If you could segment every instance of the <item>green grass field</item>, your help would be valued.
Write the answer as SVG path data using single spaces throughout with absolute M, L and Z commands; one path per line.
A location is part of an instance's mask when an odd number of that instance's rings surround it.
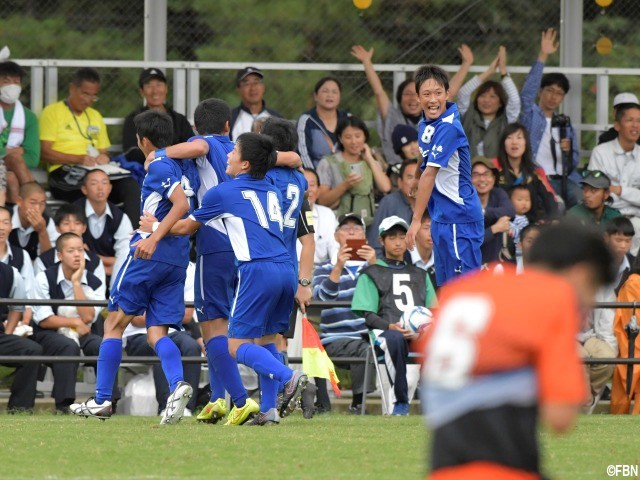
M 126 479 L 187 478 L 252 479 L 415 479 L 424 478 L 427 436 L 420 417 L 393 418 L 377 416 L 358 417 L 343 415 L 327 415 L 304 421 L 299 414 L 284 420 L 279 427 L 270 428 L 228 427 L 198 424 L 191 417 L 175 427 L 159 426 L 156 418 L 117 416 L 107 421 L 41 414 L 33 416 L 0 416 L 0 479 L 28 478 L 65 479 L 121 478 Z M 610 464 L 640 465 L 639 418 L 597 415 L 581 418 L 575 431 L 563 438 L 543 433 L 546 472 L 553 478 L 582 480 L 607 478 L 606 467 Z

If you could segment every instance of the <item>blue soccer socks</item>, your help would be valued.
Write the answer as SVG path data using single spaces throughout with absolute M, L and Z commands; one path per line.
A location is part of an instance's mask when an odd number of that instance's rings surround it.
M 272 379 L 276 379 L 280 382 L 287 382 L 291 377 L 293 372 L 274 357 L 270 351 L 260 346 L 250 343 L 244 343 L 237 349 L 236 356 L 238 362 L 242 363 L 254 369 L 260 375 L 264 375 Z
M 122 357 L 122 339 L 109 338 L 102 341 L 99 351 L 97 366 L 96 393 L 95 399 L 96 403 L 101 404 L 107 400 L 111 400 L 113 387 Z
M 162 367 L 170 387 L 170 392 L 173 392 L 177 386 L 178 382 L 183 381 L 184 379 L 180 352 L 178 348 L 170 338 L 165 336 L 156 341 L 155 348 L 156 353 L 160 359 Z
M 205 343 L 207 361 L 209 372 L 210 387 L 211 391 L 210 402 L 214 402 L 218 399 L 225 397 L 225 388 L 221 379 L 214 365 L 214 339 L 218 337 L 214 337 Z
M 260 374 L 259 376 L 261 392 L 260 411 L 263 412 L 267 412 L 276 407 L 277 394 L 282 383 L 266 375 Z M 262 346 L 280 363 L 282 363 L 282 357 L 274 343 L 273 343 Z
M 219 335 L 209 340 L 206 345 L 208 358 L 211 354 L 211 362 L 221 383 L 223 393 L 222 398 L 224 397 L 224 390 L 228 391 L 235 405 L 240 408 L 244 406 L 248 397 L 240 376 L 237 365 L 237 361 L 229 354 L 228 339 L 225 335 Z M 213 400 L 213 385 L 212 387 L 212 402 Z

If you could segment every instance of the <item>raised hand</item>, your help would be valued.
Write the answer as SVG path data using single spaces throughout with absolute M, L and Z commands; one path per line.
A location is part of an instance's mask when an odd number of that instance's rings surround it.
M 368 50 L 366 50 L 363 46 L 359 45 L 354 45 L 351 50 L 351 55 L 358 59 L 361 63 L 371 63 L 374 51 L 373 47 Z
M 474 57 L 471 48 L 466 44 L 461 44 L 461 45 L 458 49 L 460 55 L 462 60 L 462 64 L 471 65 L 474 63 Z
M 557 36 L 557 32 L 552 28 L 550 28 L 542 32 L 541 37 L 540 50 L 538 60 L 545 62 L 549 55 L 550 55 L 556 52 L 560 44 L 556 40 Z
M 506 75 L 507 73 L 507 60 L 506 47 L 502 46 L 499 47 L 498 60 L 498 66 L 501 75 Z

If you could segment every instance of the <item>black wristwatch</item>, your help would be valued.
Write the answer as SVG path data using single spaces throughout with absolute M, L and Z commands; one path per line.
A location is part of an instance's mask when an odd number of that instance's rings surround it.
M 310 285 L 311 283 L 311 281 L 309 279 L 305 278 L 300 278 L 298 281 L 298 282 L 301 286 L 306 287 Z

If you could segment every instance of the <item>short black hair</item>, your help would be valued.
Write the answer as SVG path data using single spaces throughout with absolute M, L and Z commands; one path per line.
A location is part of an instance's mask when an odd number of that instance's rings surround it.
M 296 127 L 291 121 L 272 116 L 270 116 L 265 120 L 260 133 L 267 135 L 272 139 L 275 148 L 279 151 L 296 151 L 298 146 L 298 135 Z
M 365 143 L 368 143 L 370 136 L 369 131 L 364 121 L 357 117 L 353 116 L 348 116 L 342 118 L 339 120 L 335 131 L 335 135 L 338 140 L 338 149 L 343 152 L 344 148 L 340 141 L 340 137 L 346 128 L 351 127 L 359 129 L 363 131 L 365 136 Z
M 0 212 L 5 211 L 9 216 L 10 219 L 12 215 L 12 211 L 8 208 L 4 206 L 0 206 Z
M 404 227 L 400 225 L 394 225 L 394 226 L 387 230 L 388 231 L 383 232 L 379 235 L 382 239 L 390 235 L 393 235 L 399 233 L 397 232 L 407 233 L 407 229 Z
M 79 87 L 83 82 L 96 83 L 100 84 L 100 75 L 96 69 L 91 67 L 83 67 L 76 70 L 72 75 L 71 79 L 71 83 L 77 87 Z
M 79 221 L 85 225 L 87 225 L 87 220 L 86 215 L 84 209 L 80 205 L 73 203 L 67 203 L 60 206 L 56 212 L 54 216 L 54 222 L 56 226 L 59 226 L 61 222 L 70 216 L 76 217 Z
M 317 183 L 318 186 L 320 186 L 320 179 L 318 174 L 316 170 L 312 168 L 307 167 L 303 167 L 303 169 L 305 172 L 309 172 L 313 174 L 315 176 Z
M 509 198 L 512 198 L 514 193 L 520 191 L 525 191 L 529 192 L 531 198 L 531 192 L 527 185 L 519 184 L 517 184 L 512 186 L 509 190 Z
M 211 98 L 201 101 L 197 106 L 194 113 L 194 121 L 196 129 L 201 135 L 210 134 L 220 134 L 224 131 L 226 123 L 231 121 L 231 109 L 226 101 L 216 98 Z
M 549 226 L 540 231 L 540 235 L 533 244 L 528 256 L 529 263 L 543 266 L 553 271 L 558 272 L 572 267 L 579 264 L 586 264 L 593 268 L 597 282 L 601 285 L 610 284 L 615 278 L 615 273 L 613 267 L 613 257 L 604 240 L 600 231 L 594 227 L 585 226 L 574 220 L 564 220 L 563 222 Z
M 609 235 L 620 234 L 628 237 L 632 237 L 635 235 L 635 231 L 634 227 L 632 223 L 627 217 L 623 216 L 619 216 L 609 220 L 605 226 L 605 233 Z
M 403 161 L 400 167 L 398 174 L 400 178 L 402 178 L 405 171 L 408 166 L 418 164 L 417 159 L 413 158 L 415 159 L 408 159 Z
M 55 247 L 57 252 L 61 252 L 64 247 L 64 244 L 69 240 L 74 238 L 78 239 L 82 241 L 82 238 L 74 233 L 70 232 L 68 232 L 60 235 L 57 239 L 55 243 Z
M 524 226 L 520 232 L 520 242 L 522 242 L 529 233 L 535 231 L 540 231 L 542 227 L 542 226 L 536 223 L 529 223 L 525 227 Z
M 541 81 L 540 85 L 540 89 L 550 86 L 555 85 L 559 86 L 564 92 L 566 94 L 569 92 L 570 86 L 568 78 L 562 73 L 555 72 L 553 73 L 548 73 L 543 75 Z
M 428 219 L 429 220 L 431 220 L 431 216 L 429 211 L 428 208 L 425 208 L 425 209 L 422 216 L 421 221 L 422 222 L 423 222 Z
M 167 113 L 156 110 L 149 110 L 140 113 L 134 117 L 134 122 L 137 134 L 140 139 L 146 138 L 156 147 L 160 149 L 168 146 L 173 143 L 173 122 L 171 116 Z
M 239 136 L 236 141 L 236 145 L 239 147 L 241 159 L 250 163 L 251 167 L 249 174 L 254 178 L 261 179 L 266 175 L 267 171 L 275 166 L 277 154 L 271 138 L 267 135 L 248 132 Z
M 111 183 L 108 174 L 102 170 L 97 168 L 88 171 L 84 176 L 82 180 L 82 186 L 86 186 L 88 182 L 91 177 L 95 172 L 99 172 L 103 174 L 104 175 L 106 175 L 109 180 L 109 183 Z
M 421 86 L 424 82 L 430 79 L 435 80 L 437 84 L 441 85 L 445 90 L 449 91 L 449 79 L 445 70 L 435 65 L 423 65 L 416 70 L 414 74 L 414 79 L 416 91 L 418 94 Z
M 0 64 L 0 77 L 19 77 L 20 81 L 22 81 L 26 74 L 25 70 L 21 66 L 16 63 L 12 61 L 2 61 Z
M 413 78 L 408 78 L 401 82 L 396 90 L 396 98 L 398 105 L 401 105 L 402 98 L 404 89 L 410 84 L 415 82 Z
M 626 112 L 632 109 L 640 109 L 640 105 L 635 104 L 631 103 L 624 103 L 626 104 L 621 104 L 617 106 L 615 112 L 614 119 L 616 122 L 620 122 L 624 116 Z
M 340 92 L 342 92 L 342 87 L 341 83 L 336 77 L 332 76 L 326 76 L 321 78 L 321 79 L 317 81 L 314 87 L 314 93 L 317 94 L 319 90 L 323 85 L 329 81 L 332 81 L 336 83 Z

